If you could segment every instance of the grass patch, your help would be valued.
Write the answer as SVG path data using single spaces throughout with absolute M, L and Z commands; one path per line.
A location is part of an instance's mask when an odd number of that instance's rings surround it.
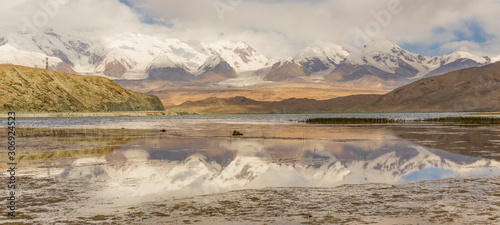
M 430 122 L 437 122 L 450 123 L 471 124 L 500 124 L 500 118 L 496 117 L 446 117 L 442 118 L 435 118 L 425 119 L 421 121 Z
M 439 118 L 417 119 L 411 120 L 403 119 L 381 118 L 337 118 L 313 118 L 302 121 L 309 124 L 380 124 L 403 123 L 431 122 L 436 123 L 446 123 L 469 124 L 500 124 L 500 117 L 447 117 Z
M 257 197 L 251 197 L 248 199 L 254 202 L 258 201 L 261 199 Z
M 399 119 L 381 118 L 311 118 L 313 119 L 309 119 L 305 120 L 305 123 L 314 124 L 378 124 L 397 123 L 404 123 L 408 121 L 406 120 Z
M 159 212 L 153 212 L 151 213 L 153 216 L 160 217 L 169 217 L 170 215 Z
M 97 215 L 92 217 L 89 219 L 96 221 L 108 220 L 107 219 L 107 217 L 103 215 Z
M 466 115 L 500 115 L 500 112 L 482 112 L 478 113 L 470 113 Z
M 404 198 L 407 196 L 403 194 L 399 194 L 401 195 L 394 195 L 391 197 L 396 198 Z
M 187 207 L 187 203 L 183 202 L 178 204 L 177 204 L 173 206 L 170 210 L 170 212 L 175 212 L 173 211 L 180 210 L 182 208 Z

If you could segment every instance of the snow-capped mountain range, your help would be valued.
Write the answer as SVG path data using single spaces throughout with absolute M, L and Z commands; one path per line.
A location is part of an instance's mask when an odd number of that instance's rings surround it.
M 407 82 L 427 76 L 433 76 L 460 69 L 484 65 L 500 60 L 500 56 L 492 58 L 480 57 L 467 52 L 456 52 L 449 55 L 434 57 L 423 56 L 406 51 L 390 41 L 378 40 L 372 42 L 359 51 L 351 52 L 338 45 L 317 41 L 297 53 L 295 57 L 279 61 L 268 58 L 243 41 L 221 41 L 210 43 L 199 43 L 195 47 L 177 39 L 160 39 L 156 37 L 134 33 L 116 34 L 101 38 L 93 33 L 64 33 L 51 30 L 31 36 L 13 32 L 8 37 L 0 37 L 0 64 L 12 64 L 44 68 L 47 57 L 50 69 L 71 73 L 106 76 L 112 79 L 133 80 L 150 79 L 154 80 L 219 82 L 229 79 L 237 79 L 242 73 L 247 79 L 249 72 L 253 71 L 253 78 L 273 81 L 306 80 L 310 77 L 319 77 L 321 81 L 346 82 L 359 80 L 367 77 L 380 81 Z M 212 71 L 208 67 L 219 68 Z
M 489 64 L 492 61 L 486 57 L 479 57 L 467 52 L 455 52 L 449 55 L 444 55 L 437 57 L 428 57 L 413 53 L 403 49 L 393 42 L 385 40 L 374 40 L 358 52 L 354 52 L 348 55 L 343 62 L 339 64 L 337 68 L 328 78 L 336 78 L 345 81 L 357 80 L 367 76 L 372 76 L 384 81 L 390 80 L 395 81 L 403 81 L 410 82 L 425 77 L 423 76 L 439 75 L 456 70 Z

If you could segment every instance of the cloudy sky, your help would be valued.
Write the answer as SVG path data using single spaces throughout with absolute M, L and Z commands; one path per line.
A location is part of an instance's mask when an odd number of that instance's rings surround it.
M 407 50 L 429 56 L 447 54 L 457 50 L 469 51 L 476 54 L 495 56 L 500 54 L 500 0 L 376 0 L 201 0 L 12 0 L 3 2 L 0 6 L 0 28 L 5 31 L 9 29 L 22 29 L 26 20 L 38 22 L 41 27 L 65 30 L 92 31 L 98 33 L 140 32 L 164 38 L 178 38 L 188 43 L 207 42 L 219 40 L 244 40 L 256 49 L 271 58 L 282 58 L 293 55 L 308 44 L 317 40 L 336 43 L 352 50 L 359 48 L 371 40 L 380 38 L 392 40 Z

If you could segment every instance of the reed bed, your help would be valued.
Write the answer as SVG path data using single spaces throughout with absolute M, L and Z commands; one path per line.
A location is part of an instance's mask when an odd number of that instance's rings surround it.
M 397 123 L 404 123 L 408 121 L 406 120 L 401 119 L 381 118 L 311 118 L 313 119 L 308 119 L 304 122 L 311 124 L 378 124 Z
M 469 124 L 500 124 L 500 117 L 444 117 L 442 118 L 414 119 L 412 120 L 405 119 L 383 118 L 313 118 L 302 121 L 309 124 L 380 124 L 403 123 L 417 123 L 421 122 L 444 123 Z
M 442 118 L 431 118 L 422 120 L 422 121 L 429 122 L 453 123 L 468 124 L 500 124 L 500 117 L 444 117 Z

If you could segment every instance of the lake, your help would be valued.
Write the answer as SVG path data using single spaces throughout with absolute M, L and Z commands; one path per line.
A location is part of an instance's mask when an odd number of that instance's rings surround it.
M 60 213 L 55 215 L 74 219 L 119 213 L 126 215 L 132 210 L 145 204 L 167 202 L 173 199 L 210 196 L 244 190 L 265 190 L 275 188 L 333 188 L 352 187 L 377 184 L 384 185 L 409 185 L 416 182 L 437 181 L 451 179 L 497 179 L 500 174 L 500 126 L 466 126 L 447 124 L 418 123 L 382 125 L 313 125 L 300 123 L 306 119 L 316 117 L 364 117 L 416 119 L 451 116 L 456 114 L 343 114 L 321 115 L 246 115 L 224 116 L 79 118 L 19 118 L 17 147 L 21 158 L 18 174 L 24 179 L 19 185 L 20 193 L 25 196 L 25 214 L 44 222 L 54 222 L 54 214 L 42 213 L 52 208 L 58 208 Z M 38 206 L 29 205 L 37 195 L 40 199 Z M 243 136 L 231 136 L 234 129 L 242 132 Z

